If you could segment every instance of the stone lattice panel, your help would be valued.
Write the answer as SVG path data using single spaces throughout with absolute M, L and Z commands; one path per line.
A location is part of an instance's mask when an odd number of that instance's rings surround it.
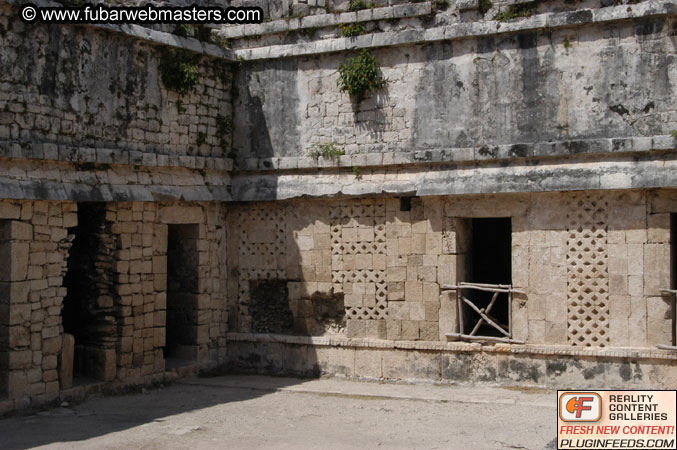
M 285 225 L 287 221 L 284 208 L 270 205 L 261 207 L 242 209 L 238 212 L 238 231 L 237 235 L 239 252 L 238 307 L 238 314 L 241 323 L 246 329 L 251 318 L 249 310 L 250 298 L 249 285 L 251 281 L 271 279 L 285 279 L 287 262 L 286 253 L 286 230 Z
M 332 281 L 334 292 L 343 292 L 347 318 L 352 319 L 384 319 L 387 315 L 387 288 L 385 267 L 375 268 L 372 260 L 373 255 L 386 255 L 385 203 L 376 201 L 361 201 L 363 202 L 339 205 L 330 207 L 330 234 L 332 250 Z
M 571 345 L 582 346 L 607 346 L 609 342 L 609 288 L 607 242 L 607 227 L 608 203 L 593 195 L 577 195 L 571 200 L 567 217 L 568 222 L 567 255 L 568 323 L 568 340 Z

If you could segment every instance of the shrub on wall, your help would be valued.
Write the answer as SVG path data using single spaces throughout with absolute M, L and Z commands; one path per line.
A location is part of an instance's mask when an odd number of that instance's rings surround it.
M 314 143 L 309 147 L 308 151 L 309 151 L 308 155 L 313 158 L 317 159 L 321 157 L 326 160 L 330 160 L 334 162 L 334 163 L 338 163 L 340 159 L 340 156 L 345 155 L 345 150 L 337 146 L 333 141 L 329 143 Z
M 345 37 L 353 37 L 361 35 L 366 33 L 366 29 L 364 25 L 359 23 L 355 24 L 340 24 L 339 27 L 341 35 Z
M 363 1 L 365 0 L 351 0 L 349 3 L 349 11 L 353 11 L 354 12 L 368 8 L 368 5 Z
M 359 56 L 348 59 L 340 65 L 338 69 L 339 73 L 337 84 L 341 90 L 349 93 L 358 103 L 363 100 L 370 91 L 381 88 L 385 85 L 386 80 L 382 77 L 379 63 L 371 54 L 368 50 L 363 49 Z
M 167 89 L 175 91 L 181 94 L 184 94 L 191 91 L 197 83 L 199 78 L 199 73 L 198 64 L 199 56 L 186 51 L 167 51 L 162 54 L 159 69 L 162 82 Z

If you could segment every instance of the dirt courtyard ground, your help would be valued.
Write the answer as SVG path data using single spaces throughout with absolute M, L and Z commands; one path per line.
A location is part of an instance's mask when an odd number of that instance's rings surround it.
M 306 380 L 252 376 L 224 376 L 211 378 L 190 378 L 167 387 L 132 395 L 92 398 L 81 404 L 65 406 L 31 415 L 0 419 L 0 449 L 46 448 L 53 449 L 436 449 L 531 449 L 554 448 L 556 409 L 554 392 L 524 389 L 518 390 L 494 387 L 461 387 L 370 383 L 332 379 Z

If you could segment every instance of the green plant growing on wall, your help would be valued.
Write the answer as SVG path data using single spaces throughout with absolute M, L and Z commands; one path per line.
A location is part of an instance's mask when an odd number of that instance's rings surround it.
M 354 97 L 357 103 L 360 103 L 370 91 L 381 88 L 385 86 L 386 80 L 382 77 L 379 63 L 371 54 L 368 50 L 363 49 L 357 57 L 349 58 L 338 67 L 339 75 L 337 83 L 341 91 L 347 92 Z
M 353 37 L 361 35 L 366 33 L 366 29 L 364 25 L 359 23 L 355 23 L 353 24 L 340 24 L 339 27 L 341 35 L 345 37 Z
M 571 43 L 568 38 L 565 38 L 563 42 L 564 49 L 565 48 L 570 48 L 572 44 Z
M 506 10 L 499 13 L 494 17 L 494 20 L 501 21 L 508 21 L 513 19 L 526 17 L 530 17 L 534 11 L 536 7 L 536 1 L 533 2 L 510 5 Z
M 199 72 L 198 65 L 199 57 L 187 51 L 176 50 L 174 51 L 166 51 L 162 54 L 159 66 L 159 70 L 162 82 L 167 89 L 175 91 L 181 94 L 187 93 L 193 90 L 199 79 Z
M 330 160 L 334 162 L 334 163 L 338 163 L 340 156 L 345 155 L 345 150 L 337 146 L 333 141 L 329 143 L 313 143 L 308 149 L 308 155 L 316 160 L 320 157 L 326 160 Z
M 672 130 L 672 137 L 677 139 L 677 130 Z
M 216 118 L 216 122 L 217 134 L 219 141 L 219 146 L 225 153 L 228 149 L 229 137 L 231 136 L 232 130 L 232 117 L 225 117 L 219 114 L 218 114 Z
M 211 41 L 216 45 L 222 48 L 231 48 L 232 44 L 232 39 L 225 38 L 225 37 L 214 34 L 213 33 Z
M 352 169 L 352 171 L 354 175 L 357 179 L 361 179 L 362 175 L 361 174 L 361 168 L 358 166 L 353 166 Z
M 192 36 L 194 33 L 194 29 L 191 25 L 183 24 L 178 24 L 174 29 L 173 34 L 177 35 L 178 36 L 185 37 Z
M 478 11 L 483 15 L 487 13 L 493 6 L 493 2 L 490 0 L 479 0 L 479 2 Z
M 365 0 L 351 0 L 349 4 L 349 11 L 353 11 L 354 12 L 368 8 L 368 5 L 363 1 Z

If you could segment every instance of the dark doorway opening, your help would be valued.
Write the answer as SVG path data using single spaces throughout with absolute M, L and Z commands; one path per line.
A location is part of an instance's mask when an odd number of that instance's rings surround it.
M 117 331 L 113 289 L 114 279 L 113 275 L 114 253 L 116 248 L 115 239 L 106 221 L 106 203 L 78 203 L 78 226 L 69 229 L 69 234 L 73 234 L 74 238 L 67 262 L 67 272 L 64 278 L 64 286 L 68 289 L 62 307 L 62 322 L 65 333 L 61 364 L 62 388 L 67 388 L 71 374 L 74 385 L 99 380 L 107 381 L 114 378 L 116 369 L 115 350 L 117 343 Z
M 470 220 L 472 238 L 467 275 L 467 281 L 473 283 L 510 285 L 511 281 L 511 237 L 512 227 L 510 218 L 475 218 Z M 500 295 L 489 313 L 499 322 L 509 326 L 509 304 L 505 293 Z M 466 290 L 468 297 L 479 309 L 487 308 L 494 293 L 477 290 Z M 469 305 L 464 305 L 464 323 L 471 328 L 481 318 Z M 502 336 L 500 332 L 490 325 L 483 324 L 478 331 L 477 335 L 488 336 Z
M 167 267 L 167 299 L 166 322 L 166 341 L 164 349 L 164 355 L 167 367 L 184 365 L 198 359 L 199 342 L 199 335 L 205 331 L 206 325 L 201 325 L 198 307 L 198 250 L 199 224 L 168 225 Z

